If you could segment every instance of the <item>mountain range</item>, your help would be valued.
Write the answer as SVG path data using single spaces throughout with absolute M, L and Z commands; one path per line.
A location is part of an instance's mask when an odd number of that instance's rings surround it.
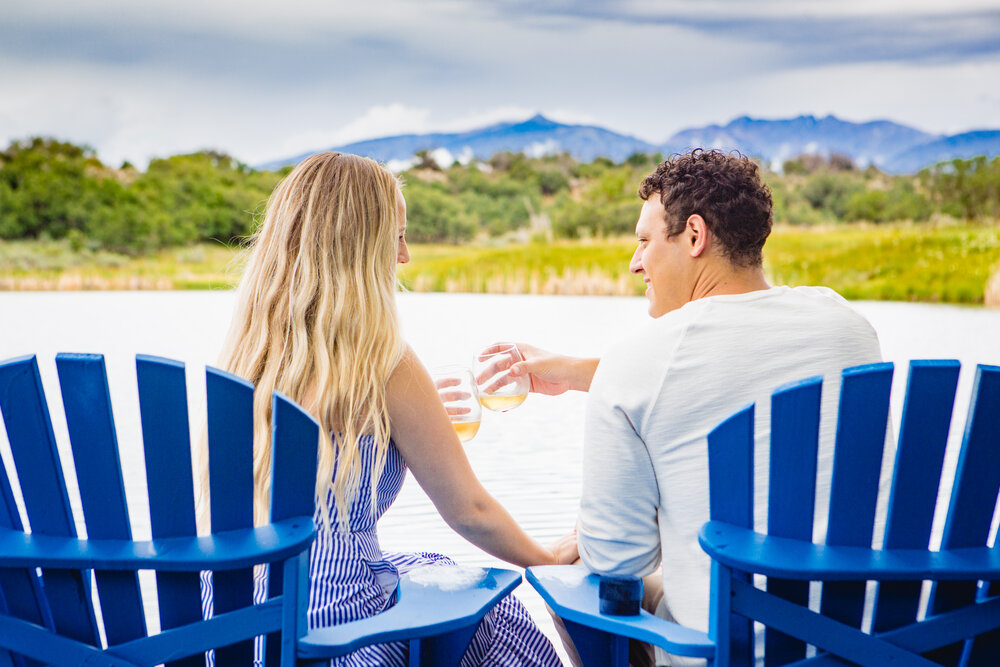
M 789 119 L 770 120 L 739 117 L 724 125 L 715 124 L 680 131 L 659 145 L 597 126 L 562 124 L 539 114 L 523 121 L 501 123 L 460 133 L 409 134 L 365 140 L 327 149 L 367 156 L 401 169 L 410 165 L 418 151 L 428 151 L 440 163 L 449 165 L 452 161 L 485 160 L 500 151 L 522 152 L 534 157 L 566 151 L 577 160 L 588 162 L 598 157 L 606 157 L 618 162 L 637 152 L 670 154 L 698 147 L 734 150 L 762 159 L 777 170 L 785 160 L 802 154 L 847 154 L 858 166 L 874 165 L 890 173 L 913 173 L 926 166 L 948 159 L 1000 155 L 1000 130 L 979 130 L 951 135 L 937 135 L 887 120 L 858 123 L 842 120 L 830 115 L 820 118 L 804 115 Z M 297 163 L 312 152 L 263 164 L 259 168 L 274 169 Z

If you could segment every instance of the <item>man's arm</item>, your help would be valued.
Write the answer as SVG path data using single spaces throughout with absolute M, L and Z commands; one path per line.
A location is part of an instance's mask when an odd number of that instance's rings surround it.
M 643 576 L 652 572 L 660 563 L 660 539 L 657 516 L 659 504 L 659 491 L 653 467 L 646 446 L 619 400 L 622 392 L 614 375 L 615 369 L 602 367 L 602 372 L 594 382 L 588 402 L 585 428 L 583 484 L 578 530 L 579 551 L 582 561 L 593 571 L 604 574 L 631 574 Z
M 569 390 L 588 391 L 599 362 L 599 358 L 581 358 L 555 354 L 524 343 L 516 343 L 525 360 L 511 366 L 511 375 L 517 377 L 527 374 L 530 378 L 532 392 L 550 395 L 557 395 Z

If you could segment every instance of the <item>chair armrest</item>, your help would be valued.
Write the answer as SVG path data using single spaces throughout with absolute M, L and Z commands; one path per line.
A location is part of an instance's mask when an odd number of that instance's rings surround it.
M 859 580 L 904 581 L 929 579 L 954 581 L 1000 578 L 1000 549 L 981 547 L 932 551 L 925 549 L 873 549 L 864 547 L 819 545 L 809 542 L 766 535 L 719 521 L 710 521 L 703 525 L 699 537 L 699 542 L 703 550 L 719 563 L 740 571 L 787 579 L 822 581 L 855 581 Z
M 372 617 L 310 631 L 298 641 L 297 657 L 309 659 L 338 657 L 368 645 L 420 638 L 442 634 L 480 620 L 503 598 L 513 591 L 521 582 L 521 575 L 514 571 L 489 567 L 481 580 L 457 587 L 418 583 L 408 574 L 401 576 L 399 584 L 399 598 L 394 606 Z M 429 567 L 450 567 L 442 565 Z
M 316 535 L 312 517 L 301 516 L 254 528 L 218 532 L 208 536 L 165 538 L 143 541 L 112 539 L 83 539 L 27 533 L 0 527 L 0 567 L 117 570 L 199 571 L 204 569 L 219 570 L 237 569 L 260 563 L 284 560 L 308 548 Z
M 715 653 L 715 644 L 706 634 L 659 618 L 643 610 L 636 616 L 613 616 L 599 613 L 599 576 L 590 573 L 584 566 L 535 566 L 527 569 L 526 578 L 559 617 L 588 627 L 657 645 L 672 654 L 682 656 L 712 658 Z

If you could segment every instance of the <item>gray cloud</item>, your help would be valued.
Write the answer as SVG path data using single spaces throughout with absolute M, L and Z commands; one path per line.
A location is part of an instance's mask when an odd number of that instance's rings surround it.
M 463 69 L 455 59 L 436 49 L 424 49 L 411 41 L 372 31 L 337 32 L 332 30 L 322 34 L 304 25 L 300 34 L 274 33 L 250 34 L 220 26 L 152 25 L 146 22 L 71 23 L 59 21 L 43 21 L 33 17 L 14 17 L 0 24 L 0 57 L 33 64 L 68 63 L 110 67 L 162 69 L 204 79 L 223 78 L 251 83 L 273 83 L 283 86 L 337 82 L 342 86 L 359 82 L 392 84 L 404 75 L 400 64 L 405 62 L 406 80 L 462 76 Z
M 704 35 L 723 36 L 778 49 L 780 59 L 792 67 L 870 62 L 915 62 L 944 63 L 965 60 L 971 57 L 1000 55 L 1000 9 L 956 10 L 952 13 L 912 12 L 872 13 L 842 8 L 839 15 L 810 15 L 795 12 L 797 5 L 778 2 L 753 3 L 755 14 L 746 14 L 747 3 L 734 1 L 699 4 L 699 12 L 685 11 L 673 3 L 663 10 L 652 7 L 636 8 L 635 3 L 592 0 L 540 3 L 529 0 L 501 0 L 492 6 L 497 14 L 511 21 L 531 21 L 539 17 L 554 19 L 545 24 L 554 30 L 567 29 L 581 22 L 612 22 L 633 25 L 659 25 L 688 29 Z M 783 3 L 787 13 L 773 11 Z
M 263 161 L 332 144 L 342 136 L 354 139 L 432 129 L 469 129 L 463 118 L 496 116 L 503 109 L 556 112 L 658 142 L 680 129 L 745 115 L 771 117 L 832 113 L 855 121 L 887 117 L 937 131 L 994 125 L 1000 108 L 991 83 L 1000 73 L 1000 14 L 993 0 L 953 0 L 947 9 L 930 0 L 839 0 L 835 3 L 794 0 L 652 2 L 645 0 L 420 0 L 380 0 L 370 3 L 285 0 L 281 3 L 247 3 L 241 0 L 34 0 L 5 7 L 0 32 L 0 141 L 46 133 L 96 145 L 102 156 L 142 163 L 145 157 L 209 146 L 229 151 L 248 161 Z

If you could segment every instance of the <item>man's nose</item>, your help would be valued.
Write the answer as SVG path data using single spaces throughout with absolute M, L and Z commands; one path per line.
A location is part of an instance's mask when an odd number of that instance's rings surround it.
M 641 262 L 638 250 L 634 253 L 630 263 L 629 268 L 631 273 L 640 273 L 643 271 Z

